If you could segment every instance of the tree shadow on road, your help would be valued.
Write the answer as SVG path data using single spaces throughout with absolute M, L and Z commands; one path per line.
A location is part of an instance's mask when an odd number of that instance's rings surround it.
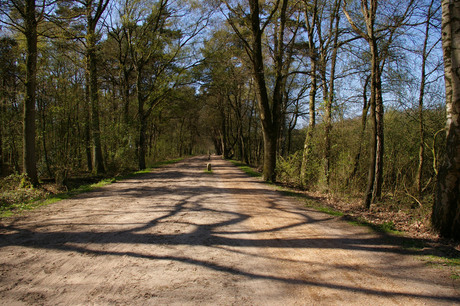
M 427 255 L 434 251 L 430 249 L 404 248 L 398 247 L 409 242 L 403 237 L 391 237 L 380 235 L 350 235 L 319 237 L 312 237 L 307 233 L 301 231 L 304 227 L 316 224 L 327 226 L 338 223 L 335 217 L 319 213 L 307 208 L 288 206 L 279 202 L 279 195 L 275 195 L 273 190 L 261 188 L 234 188 L 193 184 L 194 181 L 204 182 L 200 176 L 207 176 L 197 170 L 188 183 L 183 177 L 190 177 L 190 167 L 185 171 L 173 170 L 147 174 L 138 185 L 118 188 L 112 187 L 110 194 L 119 199 L 124 199 L 128 206 L 135 199 L 151 199 L 152 203 L 136 211 L 137 214 L 154 217 L 134 223 L 115 223 L 108 229 L 103 226 L 112 225 L 98 222 L 92 223 L 85 220 L 85 215 L 75 219 L 56 217 L 49 221 L 39 224 L 23 222 L 13 223 L 7 226 L 0 225 L 0 250 L 7 247 L 18 246 L 37 249 L 73 252 L 90 256 L 126 256 L 156 261 L 173 261 L 249 278 L 268 280 L 286 284 L 301 285 L 333 289 L 338 291 L 357 292 L 367 295 L 420 298 L 438 302 L 460 302 L 459 296 L 450 296 L 378 290 L 334 283 L 334 279 L 327 282 L 297 277 L 286 277 L 253 271 L 247 271 L 220 262 L 195 258 L 192 253 L 183 256 L 171 255 L 155 255 L 155 247 L 165 246 L 199 246 L 241 254 L 247 256 L 265 256 L 270 259 L 283 260 L 264 253 L 257 255 L 249 251 L 255 248 L 294 250 L 305 249 L 358 251 L 379 256 L 383 254 L 410 255 Z M 253 218 L 257 217 L 247 212 L 251 207 L 240 213 L 229 204 L 229 197 L 257 197 L 268 194 L 267 211 L 271 214 L 285 214 L 290 217 L 288 221 L 277 225 L 254 229 L 244 225 Z M 135 246 L 129 251 L 109 250 L 99 247 L 107 244 L 136 245 L 140 244 L 152 246 L 152 253 L 136 251 Z M 162 233 L 157 231 L 158 226 L 168 222 L 181 227 L 180 232 Z M 112 217 L 117 216 L 121 211 L 106 209 L 99 210 L 93 209 L 86 213 Z M 341 269 L 355 271 L 356 267 L 348 265 L 341 265 L 340 258 L 338 263 L 323 263 L 325 269 Z M 107 192 L 97 191 L 84 195 L 86 199 L 110 197 Z M 190 221 L 186 215 L 210 216 L 217 216 L 211 220 Z M 382 263 L 382 268 L 389 271 L 391 276 L 391 269 L 400 269 L 393 263 Z M 431 282 L 422 275 L 411 275 L 418 282 Z M 246 184 L 247 176 L 232 176 L 235 181 Z M 165 204 L 166 199 L 176 193 L 177 200 L 172 204 Z M 294 230 L 280 239 L 274 234 L 280 234 Z M 460 258 L 459 252 L 452 252 L 452 258 Z M 112 229 L 119 224 L 121 229 Z M 122 212 L 130 214 L 129 210 Z M 99 226 L 101 230 L 94 230 Z M 194 165 L 195 170 L 200 168 Z

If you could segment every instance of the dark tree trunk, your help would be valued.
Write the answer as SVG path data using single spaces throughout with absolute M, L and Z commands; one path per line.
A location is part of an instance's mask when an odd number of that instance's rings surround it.
M 309 124 L 307 128 L 307 132 L 304 144 L 300 175 L 301 177 L 301 183 L 304 188 L 307 184 L 307 168 L 310 157 L 312 145 L 312 139 L 314 134 L 316 123 L 316 116 L 315 103 L 317 88 L 316 65 L 316 61 L 312 56 L 311 63 L 311 75 L 310 73 L 311 82 L 309 96 Z
M 383 59 L 379 57 L 379 51 L 377 42 L 377 38 L 375 34 L 375 23 L 377 8 L 379 2 L 377 0 L 363 1 L 361 3 L 361 10 L 365 21 L 366 31 L 360 29 L 351 18 L 346 9 L 346 1 L 343 7 L 343 11 L 354 31 L 368 42 L 371 56 L 371 113 L 373 129 L 370 152 L 370 159 L 368 181 L 364 199 L 364 206 L 369 209 L 371 204 L 374 200 L 381 198 L 381 191 L 383 180 L 383 164 L 384 142 L 384 110 L 381 86 L 381 69 L 380 64 Z M 390 40 L 394 32 L 391 32 Z
M 309 96 L 309 123 L 304 143 L 301 167 L 300 172 L 300 177 L 301 185 L 305 188 L 307 185 L 307 168 L 311 153 L 312 147 L 312 139 L 314 134 L 316 122 L 316 110 L 315 110 L 317 87 L 317 60 L 318 62 L 317 49 L 315 43 L 314 36 L 316 25 L 318 4 L 316 0 L 313 3 L 311 21 L 309 17 L 309 10 L 305 10 L 305 19 L 308 35 L 308 49 L 310 60 L 310 76 L 311 82 Z
M 275 62 L 276 78 L 271 108 L 265 80 L 262 41 L 263 29 L 260 28 L 259 5 L 258 1 L 250 1 L 252 40 L 251 44 L 252 48 L 252 59 L 253 71 L 260 114 L 264 143 L 263 179 L 266 181 L 276 181 L 276 176 L 275 169 L 276 165 L 277 143 L 279 131 L 279 124 L 281 108 L 281 88 L 282 76 L 278 74 L 282 69 L 281 61 L 283 48 L 276 46 L 275 57 Z M 281 14 L 281 18 L 285 17 L 285 7 L 286 1 L 283 1 L 283 8 Z M 278 33 L 284 32 L 283 20 Z M 281 35 L 281 39 L 277 39 L 281 45 L 283 40 Z
M 144 108 L 145 103 L 142 95 L 141 82 L 141 67 L 138 67 L 137 74 L 137 91 L 138 113 L 139 124 L 138 137 L 138 146 L 137 150 L 138 156 L 138 167 L 140 171 L 146 168 L 146 140 L 145 142 L 146 137 L 145 132 L 146 134 L 146 118 Z
M 88 20 L 87 47 L 87 58 L 89 78 L 91 113 L 91 126 L 93 145 L 93 173 L 98 174 L 105 173 L 105 169 L 103 163 L 100 126 L 99 117 L 99 105 L 98 84 L 97 65 L 96 48 L 95 25 L 92 20 Z
M 93 151 L 93 173 L 98 174 L 105 173 L 102 150 L 100 125 L 99 118 L 99 104 L 98 85 L 97 62 L 97 55 L 96 26 L 107 6 L 110 0 L 100 0 L 97 2 L 93 0 L 88 0 L 86 3 L 86 32 L 87 69 L 89 85 L 89 96 L 91 107 L 91 128 Z
M 347 180 L 346 185 L 348 186 L 350 182 L 355 176 L 358 171 L 361 154 L 362 146 L 363 141 L 367 123 L 367 120 L 368 112 L 370 104 L 368 103 L 367 92 L 367 87 L 369 83 L 370 79 L 370 75 L 366 79 L 363 90 L 363 105 L 361 123 L 361 128 L 358 141 L 358 149 L 354 159 L 354 164 L 353 169 L 350 174 Z
M 90 89 L 89 84 L 90 82 L 89 77 L 89 73 L 90 72 L 86 71 L 85 76 L 86 77 L 85 96 L 84 113 L 84 139 L 85 149 L 87 164 L 87 170 L 92 173 L 93 167 L 91 149 L 91 132 L 90 109 Z
M 3 166 L 4 162 L 3 149 L 3 137 L 4 131 L 3 127 L 5 118 L 6 108 L 5 103 L 6 101 L 2 94 L 2 96 L 0 99 L 0 177 L 4 175 Z M 5 82 L 4 79 L 3 82 Z
M 123 114 L 123 122 L 125 123 L 126 127 L 129 126 L 129 107 L 130 101 L 129 96 L 129 71 L 127 71 L 125 67 L 123 73 L 123 85 L 122 83 L 123 90 L 122 88 L 123 94 L 123 101 L 124 99 L 123 106 L 124 111 Z
M 139 140 L 138 155 L 139 153 L 138 160 L 138 164 L 139 170 L 142 170 L 146 168 L 146 125 L 144 121 L 145 120 L 141 120 L 139 128 Z
M 331 26 L 335 20 L 334 28 L 330 34 L 334 35 L 331 59 L 330 76 L 329 85 L 329 89 L 325 104 L 325 151 L 324 155 L 325 161 L 324 170 L 326 181 L 326 185 L 329 190 L 330 182 L 330 176 L 331 154 L 331 141 L 332 119 L 332 106 L 334 99 L 335 72 L 336 66 L 337 56 L 339 45 L 338 46 L 339 31 L 339 27 L 340 17 L 338 13 L 341 4 L 340 0 L 335 2 L 334 10 L 334 14 L 331 18 Z M 326 66 L 326 62 L 324 62 L 324 66 Z M 326 82 L 326 78 L 324 78 L 324 82 Z M 326 59 L 326 56 L 323 58 Z
M 38 180 L 36 163 L 35 140 L 35 115 L 36 85 L 37 48 L 37 26 L 35 0 L 27 0 L 25 8 L 25 33 L 27 47 L 26 66 L 26 80 L 25 84 L 26 88 L 26 93 L 24 105 L 23 130 L 23 171 L 29 178 L 33 185 L 38 185 Z
M 380 68 L 378 63 L 378 59 L 376 59 L 377 65 L 375 75 L 376 73 L 375 80 L 376 78 L 375 86 L 376 104 L 375 102 L 376 110 L 376 135 L 375 133 L 376 141 L 376 155 L 375 180 L 373 194 L 373 202 L 380 199 L 381 197 L 383 181 L 383 169 L 384 161 L 383 157 L 384 153 L 384 110 L 382 94 L 381 89 L 381 77 Z M 379 58 L 376 51 L 375 57 Z
M 377 145 L 376 138 L 377 131 L 376 116 L 375 104 L 374 97 L 371 97 L 370 106 L 371 110 L 370 115 L 370 119 L 372 126 L 372 135 L 370 141 L 370 156 L 368 172 L 368 176 L 367 185 L 363 201 L 366 208 L 369 209 L 371 205 L 375 180 L 376 158 Z

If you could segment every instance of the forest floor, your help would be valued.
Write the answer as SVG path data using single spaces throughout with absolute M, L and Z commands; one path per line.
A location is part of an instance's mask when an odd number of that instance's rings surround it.
M 0 220 L 0 302 L 7 305 L 44 304 L 161 304 L 184 305 L 208 304 L 279 305 L 313 304 L 318 305 L 351 304 L 441 304 L 450 305 L 460 303 L 460 281 L 453 273 L 448 260 L 438 264 L 428 258 L 438 258 L 433 248 L 403 247 L 405 237 L 389 237 L 346 222 L 343 217 L 330 215 L 307 207 L 302 200 L 284 195 L 277 189 L 245 174 L 229 162 L 213 157 L 211 174 L 205 171 L 207 158 L 195 157 L 125 180 L 19 215 Z M 459 258 L 453 249 L 452 259 Z

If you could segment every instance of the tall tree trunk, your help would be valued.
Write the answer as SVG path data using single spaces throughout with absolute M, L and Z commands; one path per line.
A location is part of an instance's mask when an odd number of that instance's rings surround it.
M 220 138 L 221 142 L 222 158 L 224 159 L 228 159 L 229 157 L 229 150 L 228 133 L 226 112 L 224 108 L 225 108 L 224 103 L 222 98 L 219 99 L 221 99 L 220 104 L 221 125 L 221 131 Z
M 424 101 L 426 70 L 427 50 L 429 35 L 431 14 L 431 10 L 434 0 L 432 0 L 428 9 L 426 22 L 425 29 L 425 37 L 422 50 L 422 61 L 421 74 L 419 96 L 418 102 L 419 120 L 419 133 L 420 137 L 419 141 L 419 162 L 417 170 L 415 184 L 419 197 L 423 196 L 422 195 L 422 186 L 424 159 L 425 144 L 424 121 L 423 113 L 424 107 L 423 105 Z
M 308 163 L 310 158 L 312 147 L 312 139 L 314 134 L 316 123 L 316 111 L 315 106 L 317 87 L 316 64 L 316 58 L 311 56 L 311 70 L 310 74 L 311 82 L 309 96 L 309 124 L 307 128 L 307 132 L 304 144 L 302 159 L 300 175 L 301 181 L 302 186 L 305 188 L 307 184 L 307 171 Z
M 142 170 L 146 168 L 146 128 L 145 119 L 141 119 L 139 124 L 139 128 L 138 157 L 138 164 L 139 170 Z
M 383 164 L 384 142 L 384 111 L 381 87 L 381 70 L 377 38 L 375 34 L 375 22 L 378 0 L 361 0 L 361 10 L 363 14 L 366 28 L 365 32 L 359 28 L 351 18 L 346 9 L 346 5 L 342 8 L 347 19 L 355 32 L 362 37 L 368 42 L 371 56 L 371 114 L 373 126 L 373 130 L 371 142 L 369 172 L 367 186 L 363 202 L 366 208 L 370 208 L 371 203 L 381 197 L 381 191 L 383 180 Z
M 85 149 L 87 164 L 87 170 L 92 173 L 93 168 L 91 148 L 91 123 L 90 114 L 91 116 L 90 105 L 90 81 L 88 69 L 86 69 L 85 75 L 86 81 L 85 92 L 85 96 L 84 113 L 84 139 Z
M 33 185 L 38 185 L 38 179 L 36 163 L 35 140 L 35 115 L 36 85 L 37 48 L 37 25 L 35 0 L 27 0 L 25 6 L 25 29 L 24 33 L 26 38 L 27 49 L 26 62 L 26 80 L 25 84 L 26 88 L 26 93 L 24 105 L 23 130 L 23 171 L 29 178 Z
M 373 59 L 373 68 L 375 76 L 375 82 L 374 86 L 375 96 L 375 109 L 376 135 L 375 133 L 376 141 L 376 151 L 375 180 L 372 198 L 372 202 L 373 202 L 381 198 L 382 186 L 383 182 L 384 146 L 384 110 L 382 93 L 381 88 L 381 73 L 380 69 L 379 58 L 376 41 L 372 44 L 374 45 L 372 53 Z
M 101 137 L 99 117 L 99 106 L 98 83 L 97 67 L 96 48 L 96 40 L 95 25 L 92 20 L 88 20 L 87 47 L 87 60 L 89 77 L 89 81 L 91 112 L 91 126 L 93 145 L 93 173 L 98 174 L 105 173 L 103 162 L 101 142 Z
M 145 103 L 142 95 L 141 80 L 141 72 L 142 68 L 138 67 L 136 73 L 137 71 L 136 85 L 137 91 L 138 113 L 139 126 L 138 135 L 138 165 L 140 171 L 146 168 L 146 121 L 144 106 Z
M 369 111 L 370 104 L 368 103 L 367 94 L 367 87 L 369 83 L 370 79 L 370 74 L 366 79 L 363 90 L 363 105 L 361 121 L 361 128 L 358 140 L 358 149 L 355 156 L 353 169 L 350 174 L 347 180 L 346 185 L 348 186 L 350 182 L 354 177 L 358 171 L 363 141 L 367 123 L 368 109 Z
M 129 96 L 129 72 L 124 66 L 123 69 L 122 89 L 123 93 L 123 110 L 124 108 L 123 116 L 123 121 L 126 126 L 126 129 L 129 125 L 129 107 L 130 101 Z
M 432 222 L 435 229 L 439 231 L 442 236 L 460 239 L 460 131 L 460 21 L 460 1 L 456 1 L 442 0 L 442 43 L 444 58 L 447 121 L 446 126 L 447 135 L 446 144 L 446 153 L 439 171 L 432 217 Z
M 375 98 L 373 93 L 371 93 L 370 108 L 371 110 L 370 115 L 370 119 L 372 126 L 372 134 L 370 142 L 370 156 L 368 172 L 368 176 L 367 185 L 365 193 L 363 202 L 365 207 L 368 209 L 370 208 L 372 201 L 374 185 L 375 181 L 376 167 L 376 159 L 377 143 L 376 138 L 377 130 L 376 115 Z
M 310 4 L 306 3 L 306 7 L 304 12 L 305 16 L 305 23 L 307 28 L 308 38 L 308 49 L 310 60 L 310 76 L 311 82 L 309 96 L 309 123 L 304 143 L 300 173 L 300 181 L 303 188 L 306 188 L 307 184 L 307 169 L 312 149 L 312 139 L 315 131 L 316 123 L 316 110 L 315 103 L 316 105 L 317 82 L 317 65 L 318 59 L 317 50 L 314 38 L 315 29 L 317 24 L 317 11 L 318 7 L 317 0 L 314 0 L 312 4 L 313 6 L 310 12 Z
M 250 41 L 246 40 L 240 31 L 238 26 L 229 18 L 228 21 L 234 30 L 245 45 L 245 49 L 252 65 L 252 70 L 260 116 L 264 143 L 263 178 L 266 181 L 275 181 L 276 177 L 275 169 L 276 163 L 278 138 L 280 131 L 281 110 L 283 85 L 285 81 L 285 77 L 283 74 L 283 64 L 285 48 L 284 45 L 284 37 L 285 25 L 287 20 L 286 15 L 288 0 L 277 0 L 267 18 L 265 18 L 261 24 L 259 1 L 248 1 L 250 12 L 247 25 L 248 24 L 251 35 Z M 275 42 L 273 50 L 274 70 L 275 72 L 273 94 L 271 100 L 269 97 L 265 77 L 265 71 L 263 55 L 262 37 L 268 24 L 273 21 L 275 14 L 279 19 L 279 23 L 275 28 L 279 29 L 275 34 Z M 228 2 L 225 4 L 232 10 Z
M 370 153 L 370 162 L 368 180 L 364 201 L 364 205 L 366 208 L 370 208 L 370 204 L 381 197 L 381 188 L 383 180 L 383 150 L 384 146 L 383 137 L 383 102 L 381 90 L 381 78 L 377 48 L 377 44 L 375 39 L 371 39 L 369 43 L 370 45 L 372 59 L 371 86 L 371 107 L 372 135 Z
M 330 27 L 328 38 L 325 43 L 319 32 L 321 44 L 321 78 L 323 90 L 324 108 L 324 173 L 327 191 L 329 190 L 330 178 L 331 154 L 331 141 L 332 119 L 332 105 L 334 101 L 335 70 L 337 59 L 339 32 L 339 23 L 340 19 L 338 12 L 340 8 L 341 0 L 335 0 L 329 21 Z M 329 81 L 327 79 L 327 69 L 328 55 L 331 45 L 331 37 L 332 39 L 332 53 L 330 59 L 331 63 Z M 321 27 L 319 19 L 318 22 L 317 28 Z
M 278 41 L 280 45 L 275 46 L 275 66 L 276 76 L 275 85 L 273 93 L 272 105 L 270 108 L 270 101 L 267 90 L 265 79 L 262 43 L 263 28 L 260 27 L 259 5 L 258 1 L 250 1 L 252 40 L 251 44 L 252 48 L 252 57 L 253 71 L 262 127 L 264 143 L 263 178 L 266 181 L 276 181 L 276 176 L 275 169 L 276 165 L 277 143 L 279 131 L 279 124 L 281 108 L 281 92 L 282 88 L 281 84 L 283 77 L 280 73 L 282 69 L 283 47 L 280 47 L 283 42 L 284 25 L 287 0 L 284 0 L 280 14 L 281 18 L 281 24 L 278 35 Z
M 42 103 L 41 109 L 42 133 L 42 134 L 43 156 L 48 174 L 49 177 L 53 177 L 48 156 L 46 141 L 46 114 L 45 103 Z
M 99 106 L 98 83 L 97 67 L 96 36 L 96 26 L 107 6 L 110 0 L 101 0 L 97 1 L 91 0 L 86 1 L 86 32 L 87 69 L 89 84 L 89 95 L 91 107 L 91 128 L 93 144 L 93 173 L 98 174 L 105 173 L 101 142 L 101 136 L 99 116 Z
M 4 175 L 3 166 L 4 168 L 4 161 L 3 140 L 4 128 L 3 126 L 5 121 L 6 107 L 6 98 L 4 97 L 4 93 L 0 92 L 0 177 Z M 4 84 L 2 85 L 5 85 L 5 80 L 2 80 Z M 4 87 L 6 86 L 1 86 Z
M 325 161 L 324 169 L 326 181 L 326 185 L 329 190 L 330 182 L 331 148 L 331 138 L 330 134 L 332 129 L 332 106 L 334 99 L 335 71 L 336 67 L 337 55 L 339 46 L 338 43 L 339 31 L 339 27 L 340 17 L 338 13 L 341 3 L 341 1 L 339 0 L 335 2 L 334 15 L 331 19 L 331 30 L 333 35 L 333 48 L 331 58 L 330 76 L 329 85 L 329 90 L 328 95 L 326 99 L 325 112 L 325 151 L 324 155 Z M 335 21 L 335 25 L 333 31 L 332 28 L 333 21 Z

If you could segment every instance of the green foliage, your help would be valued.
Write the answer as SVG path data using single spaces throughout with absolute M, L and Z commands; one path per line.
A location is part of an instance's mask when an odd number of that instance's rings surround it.
M 388 200 L 394 199 L 393 204 L 401 204 L 399 209 L 413 206 L 414 200 L 409 195 L 415 195 L 414 185 L 418 162 L 419 139 L 418 122 L 413 119 L 416 114 L 410 110 L 405 112 L 390 110 L 385 114 L 385 138 L 384 189 Z M 356 194 L 364 191 L 367 175 L 368 147 L 370 134 L 368 126 L 361 144 L 357 136 L 361 127 L 361 118 L 338 121 L 333 125 L 332 136 L 331 168 L 330 173 L 331 178 L 328 190 L 335 192 Z M 431 207 L 431 195 L 434 184 L 434 157 L 439 159 L 442 137 L 437 137 L 435 142 L 434 135 L 443 127 L 444 122 L 442 109 L 425 110 L 425 140 L 426 146 L 423 173 L 423 185 L 426 186 L 423 202 L 425 206 Z M 314 145 L 307 167 L 308 189 L 323 190 L 324 164 L 322 153 L 323 124 L 319 124 L 312 141 Z M 300 183 L 298 179 L 302 152 L 298 151 L 286 157 L 279 157 L 277 167 L 277 178 L 280 182 L 299 187 Z M 350 178 L 358 152 L 360 156 L 357 172 Z M 436 150 L 432 150 L 434 142 Z
M 333 209 L 333 208 L 327 206 L 323 206 L 318 203 L 317 201 L 307 200 L 305 206 L 327 214 L 333 216 L 341 217 L 345 214 L 341 212 Z
M 42 189 L 34 188 L 27 177 L 23 174 L 12 174 L 0 180 L 0 214 L 4 211 L 13 210 L 24 209 L 25 206 L 32 201 L 42 198 L 48 195 L 48 193 Z
M 276 167 L 277 180 L 292 186 L 300 186 L 300 171 L 302 160 L 302 151 L 298 151 L 293 154 L 286 157 L 278 156 Z M 310 166 L 308 170 L 311 170 Z
M 352 225 L 359 226 L 367 227 L 373 231 L 383 233 L 395 235 L 399 235 L 402 233 L 394 229 L 394 224 L 392 221 L 380 223 L 375 223 L 367 221 L 361 218 L 354 218 L 346 217 L 348 223 Z
M 427 263 L 428 265 L 442 269 L 446 269 L 446 268 L 450 270 L 450 278 L 455 281 L 456 281 L 460 279 L 460 258 L 456 257 L 441 256 L 433 255 L 426 255 L 421 257 L 421 259 Z

